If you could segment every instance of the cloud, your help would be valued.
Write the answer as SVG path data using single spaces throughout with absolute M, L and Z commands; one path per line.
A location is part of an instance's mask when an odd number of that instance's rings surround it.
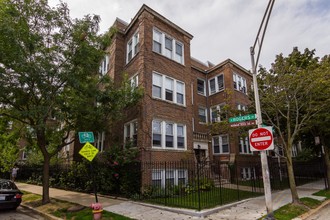
M 194 36 L 191 45 L 191 55 L 196 58 L 204 62 L 208 60 L 214 63 L 218 63 L 228 58 L 230 58 L 249 70 L 251 66 L 249 50 L 255 40 L 260 23 L 268 2 L 267 0 L 206 0 L 202 1 L 198 0 L 169 0 L 165 1 L 157 0 L 96 0 L 92 1 L 88 0 L 65 0 L 70 8 L 72 17 L 82 17 L 86 14 L 97 14 L 101 16 L 101 30 L 106 31 L 113 23 L 117 16 L 128 23 L 134 17 L 142 5 L 146 4 L 156 11 Z M 268 68 L 274 60 L 276 55 L 282 53 L 286 55 L 290 53 L 293 47 L 298 46 L 301 51 L 306 48 L 315 49 L 318 56 L 322 56 L 329 53 L 330 49 L 330 1 L 326 0 L 276 0 L 274 6 L 272 14 L 266 34 L 259 63 Z M 55 5 L 58 0 L 49 0 L 50 5 Z

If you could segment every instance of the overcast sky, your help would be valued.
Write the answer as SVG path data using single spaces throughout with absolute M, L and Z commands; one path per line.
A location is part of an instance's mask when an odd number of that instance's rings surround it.
M 62 0 L 67 3 L 73 18 L 81 18 L 87 14 L 95 14 L 101 16 L 101 31 L 105 32 L 113 23 L 117 17 L 129 23 L 144 3 L 195 37 L 191 40 L 191 56 L 203 62 L 209 61 L 217 64 L 229 58 L 247 69 L 251 69 L 251 65 L 249 48 L 253 45 L 264 13 L 269 0 Z M 259 64 L 269 68 L 276 55 L 282 53 L 286 56 L 297 46 L 302 51 L 307 48 L 316 50 L 316 55 L 320 57 L 330 53 L 330 0 L 276 0 L 265 37 Z M 58 4 L 59 0 L 48 0 L 51 6 Z

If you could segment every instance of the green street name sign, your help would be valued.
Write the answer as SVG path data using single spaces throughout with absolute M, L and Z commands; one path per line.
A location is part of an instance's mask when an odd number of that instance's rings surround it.
M 256 115 L 257 114 L 251 114 L 247 115 L 241 116 L 229 118 L 229 122 L 232 123 L 245 121 L 254 120 L 257 118 Z
M 78 132 L 79 138 L 79 142 L 82 143 L 88 143 L 86 142 L 94 143 L 94 136 L 93 132 Z

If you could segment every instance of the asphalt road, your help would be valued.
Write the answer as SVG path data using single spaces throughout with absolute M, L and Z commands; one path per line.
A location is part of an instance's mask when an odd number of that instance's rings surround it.
M 37 214 L 29 209 L 20 206 L 16 209 L 18 210 L 9 210 L 11 211 L 1 210 L 0 213 L 0 219 L 3 220 L 46 220 L 45 218 Z
M 315 213 L 304 220 L 329 220 L 330 218 L 330 203 L 326 205 L 319 210 Z

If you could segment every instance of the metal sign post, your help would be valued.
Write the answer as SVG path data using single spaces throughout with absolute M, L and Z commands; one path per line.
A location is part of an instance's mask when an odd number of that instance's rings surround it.
M 253 81 L 255 100 L 256 111 L 257 115 L 257 120 L 258 128 L 262 128 L 262 118 L 260 104 L 258 88 L 256 70 L 258 63 L 264 37 L 275 0 L 269 0 L 267 7 L 260 26 L 258 32 L 254 45 L 250 47 L 250 51 L 252 67 Z M 264 185 L 265 199 L 266 207 L 267 211 L 267 215 L 266 219 L 270 220 L 274 219 L 272 199 L 271 194 L 271 190 L 269 174 L 269 170 L 266 152 L 265 150 L 260 152 L 261 156 L 262 172 Z M 255 48 L 258 42 L 259 43 L 258 47 L 259 45 L 256 62 L 254 57 L 255 53 Z M 261 39 L 258 38 L 261 37 Z

